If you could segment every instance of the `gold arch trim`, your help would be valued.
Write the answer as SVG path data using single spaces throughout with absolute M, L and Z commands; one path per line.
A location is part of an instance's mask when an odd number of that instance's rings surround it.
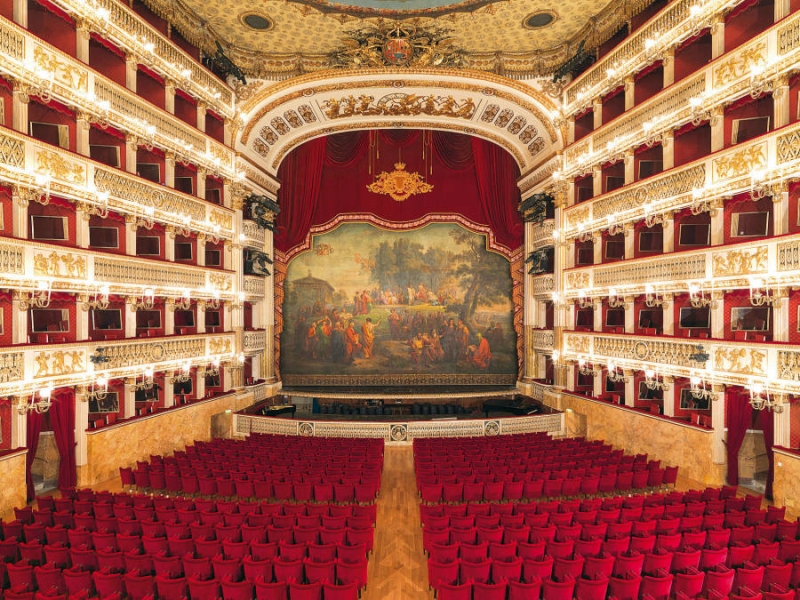
M 553 144 L 558 140 L 558 134 L 548 115 L 538 106 L 522 98 L 529 96 L 548 111 L 557 109 L 553 101 L 543 94 L 514 80 L 478 71 L 447 69 L 422 69 L 411 71 L 404 69 L 371 69 L 378 78 L 360 81 L 347 79 L 364 75 L 365 71 L 352 69 L 327 72 L 323 75 L 317 74 L 294 78 L 277 84 L 259 92 L 245 103 L 243 111 L 249 113 L 261 103 L 289 88 L 299 88 L 287 94 L 274 98 L 251 115 L 244 126 L 240 140 L 246 146 L 255 126 L 265 115 L 284 104 L 302 97 L 308 97 L 330 92 L 369 88 L 386 88 L 390 93 L 406 87 L 423 86 L 479 93 L 508 101 L 530 112 L 542 123 Z M 439 81 L 407 79 L 418 75 L 435 75 Z M 504 90 L 489 86 L 500 86 L 512 88 L 524 97 L 519 97 Z M 455 81 L 440 79 L 448 76 L 459 80 Z

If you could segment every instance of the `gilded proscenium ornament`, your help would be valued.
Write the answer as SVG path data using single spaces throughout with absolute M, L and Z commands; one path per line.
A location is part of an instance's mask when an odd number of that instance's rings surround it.
M 376 181 L 366 186 L 368 190 L 374 193 L 389 195 L 396 201 L 404 201 L 411 195 L 428 193 L 432 191 L 433 185 L 427 183 L 420 174 L 405 171 L 405 163 L 399 162 L 395 164 L 395 170 L 390 173 L 382 172 L 376 177 Z
M 374 96 L 363 94 L 357 97 L 350 95 L 337 100 L 332 98 L 323 102 L 322 107 L 327 118 L 331 120 L 356 116 L 416 116 L 420 115 L 462 118 L 469 120 L 473 117 L 476 107 L 474 101 L 470 98 L 458 101 L 452 96 L 439 96 L 429 95 L 425 96 L 396 92 L 382 97 L 376 102 Z
M 40 352 L 36 354 L 35 359 L 38 369 L 34 377 L 41 377 L 79 373 L 86 370 L 84 353 L 80 351 L 59 351 L 50 352 Z

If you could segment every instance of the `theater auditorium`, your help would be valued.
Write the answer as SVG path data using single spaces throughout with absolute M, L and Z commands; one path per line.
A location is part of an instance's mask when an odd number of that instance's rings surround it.
M 800 0 L 306 0 L 0 0 L 0 599 L 22 600 L 57 598 L 353 600 L 795 598 L 800 585 L 800 409 L 793 409 L 800 385 Z

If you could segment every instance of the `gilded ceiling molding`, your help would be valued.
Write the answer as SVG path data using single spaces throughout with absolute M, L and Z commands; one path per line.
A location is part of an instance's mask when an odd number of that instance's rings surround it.
M 143 0 L 154 13 L 165 19 L 191 43 L 213 55 L 217 41 L 221 44 L 227 55 L 248 77 L 281 78 L 329 69 L 331 65 L 328 53 L 336 51 L 338 42 L 352 24 L 370 25 L 385 19 L 405 20 L 415 16 L 414 25 L 442 24 L 470 31 L 476 21 L 499 30 L 488 32 L 502 37 L 497 47 L 486 48 L 483 36 L 456 35 L 457 43 L 465 49 L 465 64 L 475 69 L 532 78 L 550 76 L 574 51 L 581 41 L 585 41 L 587 51 L 592 52 L 650 4 L 652 0 L 612 0 L 596 14 L 587 12 L 574 26 L 562 31 L 532 50 L 525 37 L 532 33 L 523 27 L 522 19 L 531 9 L 513 15 L 517 27 L 505 30 L 501 16 L 511 3 L 494 3 L 490 0 L 466 0 L 430 10 L 376 10 L 332 2 L 328 0 L 292 0 L 282 3 L 270 3 L 270 16 L 276 25 L 273 33 L 280 33 L 281 22 L 286 27 L 287 20 L 323 19 L 317 37 L 321 42 L 311 51 L 287 53 L 282 42 L 272 43 L 267 50 L 259 49 L 250 35 L 252 31 L 237 20 L 236 25 L 242 29 L 228 30 L 207 15 L 203 19 L 199 0 Z M 568 24 L 569 19 L 559 19 L 559 25 Z M 220 10 L 226 10 L 224 3 L 219 2 Z

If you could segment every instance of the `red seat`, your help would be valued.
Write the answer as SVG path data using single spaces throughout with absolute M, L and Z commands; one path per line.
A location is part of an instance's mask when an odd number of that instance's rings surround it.
M 542 594 L 544 599 L 549 600 L 572 600 L 575 587 L 575 580 L 571 579 L 568 579 L 564 581 L 555 581 L 552 579 L 544 579 L 542 582 Z
M 705 577 L 705 573 L 696 569 L 691 569 L 686 572 L 678 572 L 674 573 L 673 588 L 674 595 L 683 594 L 689 598 L 695 598 L 701 594 L 703 587 Z
M 190 594 L 192 600 L 217 600 L 220 596 L 220 588 L 219 581 L 213 578 L 204 580 L 188 577 L 187 582 Z
M 256 580 L 255 583 L 255 596 L 257 600 L 287 600 L 287 583 L 283 581 L 271 582 Z
M 575 593 L 576 600 L 605 600 L 609 583 L 609 578 L 605 576 L 601 575 L 593 578 L 581 577 L 576 580 Z
M 348 584 L 341 584 L 337 585 L 329 582 L 322 582 L 324 600 L 358 600 L 358 592 L 359 588 L 357 583 L 353 582 Z M 443 586 L 440 587 L 439 600 L 469 600 L 469 596 L 458 596 L 443 594 Z
M 288 584 L 290 598 L 293 600 L 322 600 L 322 586 L 320 582 L 316 582 L 305 584 L 298 583 L 294 581 L 289 581 Z
M 362 560 L 354 563 L 344 562 L 337 558 L 336 565 L 336 571 L 339 582 L 345 584 L 353 582 L 357 583 L 360 589 L 366 587 L 367 583 L 367 560 Z M 455 569 L 456 575 L 458 572 L 458 564 L 456 563 Z M 429 572 L 429 582 L 430 580 L 430 570 Z
M 639 590 L 641 586 L 641 577 L 637 575 L 631 575 L 627 577 L 612 576 L 609 581 L 609 586 L 608 590 L 609 596 L 616 598 L 618 600 L 638 600 L 639 596 Z
M 723 566 L 719 566 L 707 571 L 705 576 L 703 593 L 707 595 L 709 593 L 715 593 L 723 597 L 728 596 L 732 590 L 735 571 Z
M 473 596 L 474 600 L 505 600 L 507 591 L 507 582 L 503 581 L 496 583 L 487 583 L 476 581 L 473 585 Z
M 150 575 L 140 575 L 133 572 L 129 572 L 124 575 L 125 590 L 128 596 L 133 600 L 142 600 L 147 597 L 153 597 L 156 592 L 155 578 Z
M 100 597 L 108 597 L 117 594 L 123 595 L 124 591 L 123 574 L 103 571 L 97 571 L 92 574 L 95 587 Z

